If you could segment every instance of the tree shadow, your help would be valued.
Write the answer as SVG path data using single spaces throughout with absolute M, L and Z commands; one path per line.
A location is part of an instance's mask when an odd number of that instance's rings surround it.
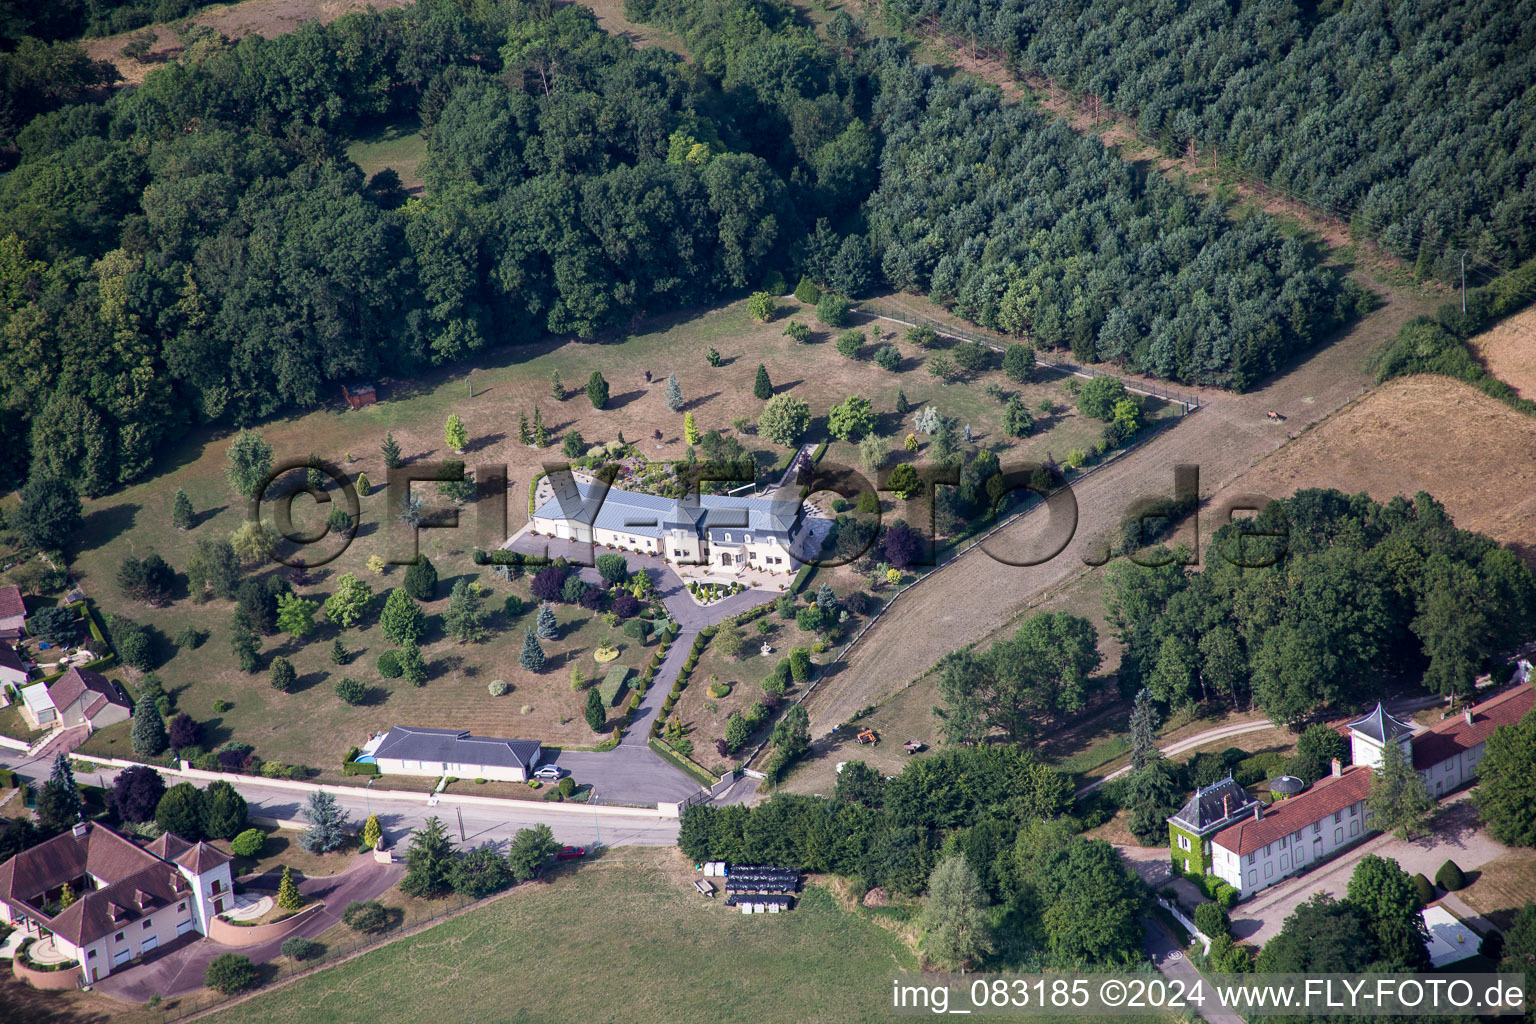
M 143 507 L 134 502 L 125 502 L 95 510 L 86 516 L 75 534 L 77 552 L 94 550 L 103 546 L 111 540 L 132 528 L 135 524 L 137 514 Z
M 619 409 L 624 407 L 644 396 L 647 392 L 642 389 L 630 391 L 617 395 L 611 395 L 605 405 L 605 410 Z
M 381 706 L 387 702 L 391 692 L 388 688 L 381 685 L 372 685 L 365 688 L 363 700 L 360 702 L 360 706 L 373 707 Z
M 483 450 L 499 443 L 505 439 L 507 435 L 503 432 L 497 432 L 475 438 L 468 443 L 462 451 L 467 454 Z
M 206 510 L 199 513 L 195 512 L 193 518 L 192 530 L 215 518 L 228 509 L 229 505 L 221 505 Z
M 721 393 L 719 391 L 699 396 L 685 402 L 683 408 L 684 411 L 692 410 L 701 406 L 714 398 L 719 397 Z
M 775 395 L 783 393 L 803 383 L 803 379 L 796 379 L 796 380 L 774 385 L 772 390 Z
M 225 723 L 223 717 L 216 716 L 204 720 L 201 724 L 202 741 L 200 745 L 206 750 L 216 750 L 225 743 L 233 739 L 233 731 Z
M 319 685 L 329 678 L 329 673 L 322 671 L 316 671 L 297 676 L 293 685 L 289 691 L 290 694 L 302 693 Z

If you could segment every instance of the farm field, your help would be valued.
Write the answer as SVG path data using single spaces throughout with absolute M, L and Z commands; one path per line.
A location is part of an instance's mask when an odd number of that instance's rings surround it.
M 1364 491 L 1379 501 L 1424 490 L 1441 500 L 1459 527 L 1482 532 L 1519 553 L 1528 563 L 1536 559 L 1532 529 L 1536 519 L 1536 421 L 1465 384 L 1445 377 L 1422 375 L 1385 382 L 1269 456 L 1210 498 L 1210 506 L 1218 505 L 1228 494 L 1252 493 L 1283 497 L 1301 488 L 1334 487 L 1349 493 Z
M 281 634 L 265 639 L 260 673 L 240 673 L 229 646 L 232 601 L 189 601 L 182 576 L 173 604 L 156 609 L 122 599 L 113 580 L 123 558 L 157 552 L 182 573 L 199 538 L 228 538 L 247 512 L 224 478 L 228 435 L 196 434 L 171 452 L 159 477 L 86 502 L 86 521 L 76 540 L 70 568 L 103 613 L 118 613 L 159 630 L 160 675 L 183 709 L 205 725 L 204 747 L 238 739 L 267 759 L 327 768 L 372 732 L 397 723 L 439 727 L 471 725 L 478 731 L 577 746 L 596 743 L 582 716 L 582 697 L 569 691 L 570 668 L 581 665 L 589 681 L 595 672 L 590 653 L 611 630 L 584 610 L 560 606 L 562 637 L 545 645 L 551 666 L 535 676 L 516 663 L 531 611 L 514 620 L 501 611 L 509 592 L 529 600 L 528 581 L 505 582 L 469 560 L 473 546 L 492 547 L 527 520 L 529 485 L 569 432 L 579 432 L 587 445 L 625 438 L 638 443 L 647 457 L 669 460 L 683 456 L 682 416 L 668 410 L 662 391 L 667 374 L 675 371 L 700 429 L 732 431 L 731 420 L 752 417 L 763 404 L 750 396 L 758 362 L 764 363 L 777 391 L 790 391 L 811 405 L 811 439 L 825 435 L 825 411 L 851 393 L 867 395 L 893 438 L 912 430 L 912 417 L 894 414 L 895 391 L 903 388 L 914 405 L 939 393 L 947 416 L 952 399 L 976 402 L 972 428 L 1011 450 L 1000 428 L 1001 402 L 980 395 L 987 382 L 1002 382 L 1000 371 L 940 389 L 920 368 L 925 355 L 902 342 L 906 369 L 896 374 L 839 354 L 822 329 L 801 346 L 782 335 L 789 315 L 814 324 L 806 309 L 787 299 L 775 321 L 760 325 L 747 316 L 743 302 L 661 319 L 599 343 L 549 342 L 489 354 L 471 369 L 460 366 L 414 380 L 380 381 L 382 402 L 354 412 L 334 407 L 259 425 L 279 464 L 316 454 L 340 466 L 352 480 L 365 473 L 375 488 L 362 498 L 359 534 L 351 546 L 297 590 L 322 604 L 344 572 L 358 575 L 378 594 L 371 612 L 356 626 L 341 630 L 322 620 L 301 645 Z M 423 529 L 418 545 L 439 570 L 437 598 L 423 605 L 429 628 L 422 648 L 433 674 L 421 689 L 379 676 L 374 663 L 386 646 L 376 619 L 382 597 L 404 577 L 397 565 L 377 575 L 364 566 L 370 555 L 391 556 L 396 526 L 379 444 L 391 431 L 409 463 L 449 457 L 442 426 L 450 411 L 461 415 L 471 436 L 464 459 L 470 466 L 505 465 L 509 476 L 505 523 L 476 510 L 462 510 L 459 529 Z M 440 620 L 453 584 L 461 578 L 484 585 L 492 637 L 482 644 L 460 644 L 445 638 Z M 1050 439 L 1085 428 L 1059 385 L 1024 385 L 1057 394 L 1056 411 L 1025 444 L 1065 449 Z M 129 750 L 127 723 L 91 736 L 85 752 L 119 757 Z M 540 450 L 519 443 L 518 420 L 539 411 L 556 447 Z M 292 661 L 300 678 L 294 692 L 282 694 L 269 687 L 265 669 L 278 654 Z M 736 435 L 770 475 L 789 453 L 751 433 Z M 595 410 L 581 389 L 592 370 L 602 370 L 613 392 L 606 410 Z M 171 501 L 178 487 L 187 491 L 196 514 L 195 527 L 183 532 L 171 526 Z M 340 703 L 332 689 L 345 676 L 369 686 L 369 699 L 354 708 Z M 328 510 L 301 497 L 293 511 L 299 529 L 318 528 Z M 638 670 L 650 655 L 614 631 L 623 663 Z M 169 641 L 189 625 L 205 636 L 201 646 L 180 650 Z M 344 667 L 330 663 L 330 646 L 338 636 L 352 655 Z M 567 391 L 564 402 L 551 397 L 550 373 L 558 368 Z M 495 678 L 512 683 L 513 693 L 492 699 L 485 688 Z M 722 366 L 710 367 L 703 356 L 711 345 L 720 351 Z M 415 490 L 445 508 L 428 483 Z M 135 673 L 119 671 L 132 689 Z M 845 569 L 835 579 L 856 579 Z
M 1536 400 L 1536 307 L 1531 307 L 1502 321 L 1483 333 L 1468 340 L 1468 345 L 1492 375 L 1508 384 L 1522 397 Z

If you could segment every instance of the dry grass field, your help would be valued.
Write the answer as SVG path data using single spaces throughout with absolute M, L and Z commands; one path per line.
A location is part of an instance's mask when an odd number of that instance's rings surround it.
M 1474 873 L 1472 883 L 1458 895 L 1475 909 L 1486 915 L 1500 928 L 1508 928 L 1515 913 L 1536 896 L 1536 851 L 1528 849 L 1512 849 L 1484 865 Z
M 1528 562 L 1536 560 L 1536 419 L 1520 413 L 1465 384 L 1444 377 L 1423 375 L 1385 382 L 1264 459 L 1209 500 L 1213 507 L 1230 495 L 1249 493 L 1280 497 L 1301 488 L 1332 487 L 1351 493 L 1365 491 L 1378 501 L 1426 490 L 1443 502 L 1458 526 L 1483 533 L 1517 550 Z
M 1536 400 L 1536 305 L 1501 321 L 1485 332 L 1470 339 L 1468 343 L 1474 353 L 1494 376 L 1507 383 L 1522 397 Z

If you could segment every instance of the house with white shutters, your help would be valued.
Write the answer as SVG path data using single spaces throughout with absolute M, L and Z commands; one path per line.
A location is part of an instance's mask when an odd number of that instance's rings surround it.
M 1169 820 L 1173 864 L 1216 876 L 1239 889 L 1244 897 L 1306 870 L 1375 834 L 1366 800 L 1387 744 L 1400 745 L 1436 799 L 1475 781 L 1476 768 L 1486 750 L 1487 738 L 1499 727 L 1516 723 L 1536 705 L 1536 689 L 1522 684 L 1425 730 L 1394 716 L 1380 704 L 1346 726 L 1354 764 L 1347 767 L 1335 760 L 1332 773 L 1297 795 L 1266 806 L 1225 792 L 1220 806 L 1198 806 L 1205 790 Z

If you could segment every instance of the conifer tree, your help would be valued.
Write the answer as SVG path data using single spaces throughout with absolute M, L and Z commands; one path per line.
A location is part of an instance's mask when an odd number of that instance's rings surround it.
M 456 413 L 452 413 L 448 416 L 445 426 L 445 440 L 448 447 L 460 454 L 468 442 L 467 430 L 463 424 L 461 419 Z
M 548 430 L 542 418 L 541 409 L 536 406 L 534 415 L 532 431 L 533 439 L 533 445 L 538 448 L 548 447 L 550 441 Z
M 387 432 L 386 437 L 381 445 L 381 452 L 386 468 L 398 468 L 403 464 L 400 446 L 394 439 L 391 432 Z
M 361 838 L 364 845 L 371 849 L 377 849 L 383 840 L 382 826 L 376 814 L 370 814 L 363 827 Z
M 595 732 L 600 732 L 605 724 L 607 716 L 599 688 L 594 687 L 589 690 L 585 711 L 585 718 L 590 728 Z
M 532 433 L 529 428 L 527 416 L 525 412 L 519 412 L 519 425 L 518 430 L 519 442 L 525 446 L 530 446 L 532 443 Z
M 55 809 L 65 812 L 64 816 L 72 822 L 83 818 L 83 801 L 66 753 L 62 751 L 56 754 L 48 783 L 58 790 Z
M 360 472 L 355 485 L 358 495 L 366 497 L 371 493 L 372 485 L 370 480 L 366 472 Z
M 189 498 L 183 489 L 178 488 L 173 500 L 172 517 L 172 523 L 175 528 L 181 530 L 191 529 L 194 524 L 194 512 Z
M 676 372 L 670 374 L 665 385 L 664 396 L 669 409 L 674 412 L 682 411 L 685 402 L 683 394 Z
M 1150 692 L 1144 688 L 1135 695 L 1130 721 L 1130 728 L 1132 747 L 1130 764 L 1132 773 L 1138 772 L 1160 756 L 1156 746 L 1155 730 L 1157 722 Z
M 304 905 L 305 899 L 292 878 L 291 867 L 284 865 L 276 901 L 279 908 L 288 911 L 296 911 Z
M 754 385 L 754 397 L 760 400 L 767 400 L 773 396 L 773 388 L 764 364 L 758 364 Z
M 541 606 L 536 618 L 536 635 L 538 639 L 552 640 L 558 637 L 558 623 L 556 615 L 547 603 Z
M 684 424 L 684 434 L 686 442 L 689 446 L 694 446 L 700 443 L 702 436 L 696 424 L 693 413 L 690 411 L 685 413 Z
M 525 638 L 520 657 L 520 664 L 526 669 L 533 672 L 540 672 L 544 669 L 546 662 L 546 656 L 532 628 L 527 628 L 525 632 Z
M 168 745 L 168 738 L 164 723 L 157 707 L 146 695 L 137 700 L 132 720 L 131 742 L 134 752 L 142 756 L 157 756 L 165 751 Z
M 551 395 L 556 401 L 563 402 L 566 396 L 566 392 L 560 372 L 558 368 L 552 370 L 551 379 Z

